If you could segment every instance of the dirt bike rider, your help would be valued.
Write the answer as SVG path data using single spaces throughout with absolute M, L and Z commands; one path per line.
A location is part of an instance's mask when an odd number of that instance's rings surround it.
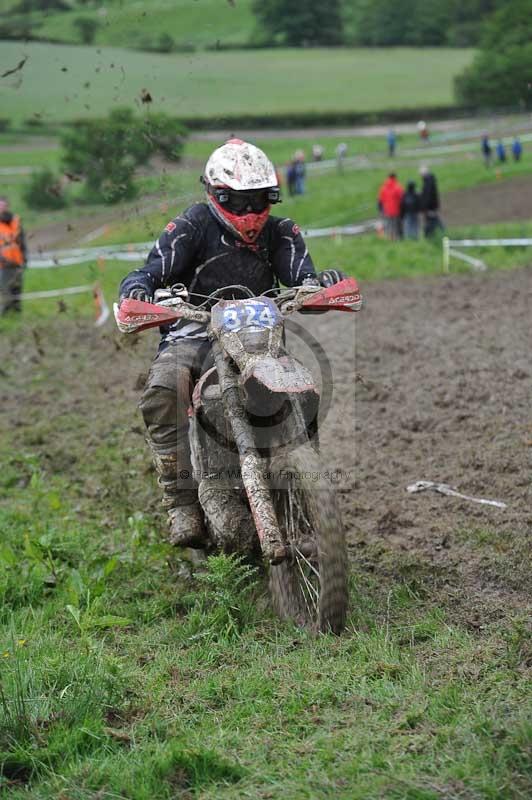
M 281 202 L 277 176 L 273 165 L 261 149 L 239 139 L 231 139 L 213 152 L 207 162 L 202 180 L 207 192 L 207 202 L 194 204 L 168 224 L 150 252 L 144 266 L 129 273 L 120 284 L 120 301 L 127 297 L 152 302 L 156 290 L 181 283 L 190 291 L 206 295 L 227 285 L 236 284 L 246 286 L 257 296 L 281 283 L 289 287 L 317 281 L 328 287 L 346 277 L 337 270 L 327 270 L 316 275 L 313 264 L 298 227 L 291 219 L 270 216 L 271 205 Z M 161 329 L 161 342 L 149 374 L 139 405 L 144 418 L 159 484 L 163 490 L 162 506 L 168 511 L 171 543 L 183 546 L 201 546 L 205 541 L 205 531 L 191 464 L 188 434 L 188 409 L 194 384 L 208 365 L 210 346 L 204 324 L 182 320 Z M 203 300 L 191 297 L 190 302 L 199 304 Z

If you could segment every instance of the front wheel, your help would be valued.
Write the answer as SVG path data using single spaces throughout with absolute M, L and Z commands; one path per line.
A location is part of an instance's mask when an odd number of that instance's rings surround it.
M 348 601 L 347 573 L 348 569 L 347 552 L 344 533 L 333 484 L 320 467 L 318 455 L 309 443 L 290 453 L 285 453 L 272 458 L 270 468 L 272 479 L 272 500 L 281 534 L 288 547 L 290 557 L 281 563 L 270 567 L 270 589 L 274 610 L 282 619 L 292 619 L 297 624 L 321 632 L 341 633 L 345 626 Z

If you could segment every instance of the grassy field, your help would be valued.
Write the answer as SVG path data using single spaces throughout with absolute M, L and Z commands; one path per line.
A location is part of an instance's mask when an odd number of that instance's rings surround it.
M 295 50 L 220 52 L 160 55 L 117 49 L 31 43 L 3 42 L 0 57 L 1 72 L 11 68 L 24 58 L 28 59 L 21 71 L 1 82 L 0 99 L 15 122 L 37 115 L 43 120 L 58 121 L 87 116 L 101 115 L 117 105 L 138 106 L 142 88 L 148 89 L 153 98 L 152 108 L 178 116 L 212 117 L 243 113 L 251 113 L 353 110 L 360 111 L 452 104 L 452 79 L 472 58 L 472 50 L 423 49 L 353 50 Z
M 66 43 L 79 43 L 80 37 L 74 22 L 79 17 L 95 19 L 100 26 L 96 33 L 95 44 L 132 48 L 148 48 L 158 46 L 162 35 L 172 36 L 176 47 L 212 48 L 218 44 L 225 45 L 245 44 L 249 41 L 255 22 L 251 9 L 251 0 L 240 0 L 232 5 L 225 0 L 138 0 L 126 3 L 121 0 L 111 0 L 102 5 L 78 5 L 68 12 L 34 12 L 28 17 L 39 26 L 33 30 L 36 36 Z M 12 0 L 4 0 L 0 7 L 5 13 L 18 4 Z

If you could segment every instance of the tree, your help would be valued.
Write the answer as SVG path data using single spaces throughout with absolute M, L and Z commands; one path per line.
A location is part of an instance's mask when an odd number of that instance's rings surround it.
M 346 41 L 352 44 L 368 46 L 407 46 L 469 45 L 478 43 L 482 33 L 484 19 L 506 0 L 470 0 L 466 3 L 461 0 L 394 0 L 344 0 L 344 10 Z
M 186 132 L 178 121 L 162 114 L 141 118 L 135 117 L 131 109 L 116 109 L 105 119 L 80 121 L 63 135 L 63 166 L 66 171 L 83 177 L 85 181 L 85 196 L 91 201 L 112 203 L 134 197 L 138 191 L 133 178 L 136 167 L 147 162 L 151 156 L 157 153 L 179 160 Z
M 252 8 L 259 24 L 256 38 L 263 41 L 297 47 L 306 46 L 328 46 L 341 44 L 343 40 L 342 0 L 329 0 L 325 3 L 321 0 L 254 0 Z
M 531 86 L 532 66 L 531 15 L 531 0 L 508 0 L 488 21 L 481 44 L 481 49 L 470 66 L 455 80 L 455 92 L 458 100 L 464 104 L 485 107 L 499 106 L 506 107 L 517 105 L 526 108 L 532 107 L 532 90 Z
M 89 17 L 77 17 L 73 22 L 74 27 L 76 27 L 79 33 L 82 43 L 88 45 L 92 44 L 94 40 L 97 31 L 101 24 L 96 19 Z

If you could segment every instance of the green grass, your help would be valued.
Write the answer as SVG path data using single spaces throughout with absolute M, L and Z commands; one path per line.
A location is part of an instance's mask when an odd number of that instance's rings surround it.
M 178 116 L 216 117 L 242 113 L 254 113 L 353 110 L 362 111 L 452 104 L 452 80 L 471 60 L 472 50 L 422 49 L 294 50 L 218 52 L 159 55 L 117 49 L 34 43 L 3 42 L 0 58 L 1 71 L 11 68 L 27 55 L 28 60 L 21 72 L 2 82 L 0 99 L 15 122 L 40 114 L 42 119 L 49 122 L 104 114 L 117 105 L 132 106 L 139 103 L 141 90 L 147 88 L 153 96 L 152 108 Z
M 147 48 L 156 46 L 162 34 L 170 34 L 177 47 L 212 48 L 218 44 L 233 45 L 246 44 L 249 40 L 256 20 L 251 12 L 251 0 L 239 0 L 232 6 L 225 0 L 157 0 L 124 2 L 120 0 L 110 0 L 102 6 L 96 5 L 86 7 L 78 6 L 69 12 L 39 12 L 31 14 L 29 18 L 40 25 L 34 32 L 40 38 L 76 44 L 80 41 L 79 32 L 73 24 L 77 17 L 92 18 L 101 23 L 95 39 L 96 45 L 108 45 L 129 48 Z M 99 10 L 103 7 L 107 12 L 103 17 Z M 16 4 L 10 1 L 10 7 Z
M 128 515 L 127 491 L 135 490 L 136 503 L 154 489 L 142 477 L 142 448 L 126 447 L 118 431 L 99 443 L 79 410 L 61 419 L 62 436 L 86 431 L 83 457 L 72 480 L 56 460 L 54 478 L 38 454 L 55 421 L 30 422 L 5 463 L 1 482 L 11 495 L 10 507 L 0 506 L 3 540 L 0 555 L 0 611 L 1 633 L 0 785 L 15 799 L 123 797 L 135 800 L 168 800 L 172 798 L 344 798 L 348 800 L 440 800 L 446 798 L 525 800 L 531 787 L 527 750 L 532 733 L 527 713 L 526 632 L 519 615 L 486 626 L 480 637 L 453 623 L 430 580 L 411 582 L 399 572 L 391 581 L 354 568 L 351 615 L 345 636 L 315 638 L 274 620 L 266 609 L 262 579 L 224 557 L 212 558 L 207 569 L 187 578 L 187 562 L 161 543 L 150 514 Z M 29 382 L 34 391 L 51 379 L 49 367 L 42 360 Z M 106 490 L 97 503 L 85 493 L 104 470 Z M 5 433 L 1 445 L 10 447 L 15 442 Z M 127 476 L 121 476 L 124 456 L 128 461 Z M 58 389 L 58 403 L 63 399 L 66 387 Z
M 55 170 L 59 167 L 60 157 L 60 152 L 59 148 L 54 148 L 46 149 L 34 149 L 10 151 L 0 150 L 0 168 L 7 167 L 12 167 L 25 166 L 38 168 L 45 166 Z

